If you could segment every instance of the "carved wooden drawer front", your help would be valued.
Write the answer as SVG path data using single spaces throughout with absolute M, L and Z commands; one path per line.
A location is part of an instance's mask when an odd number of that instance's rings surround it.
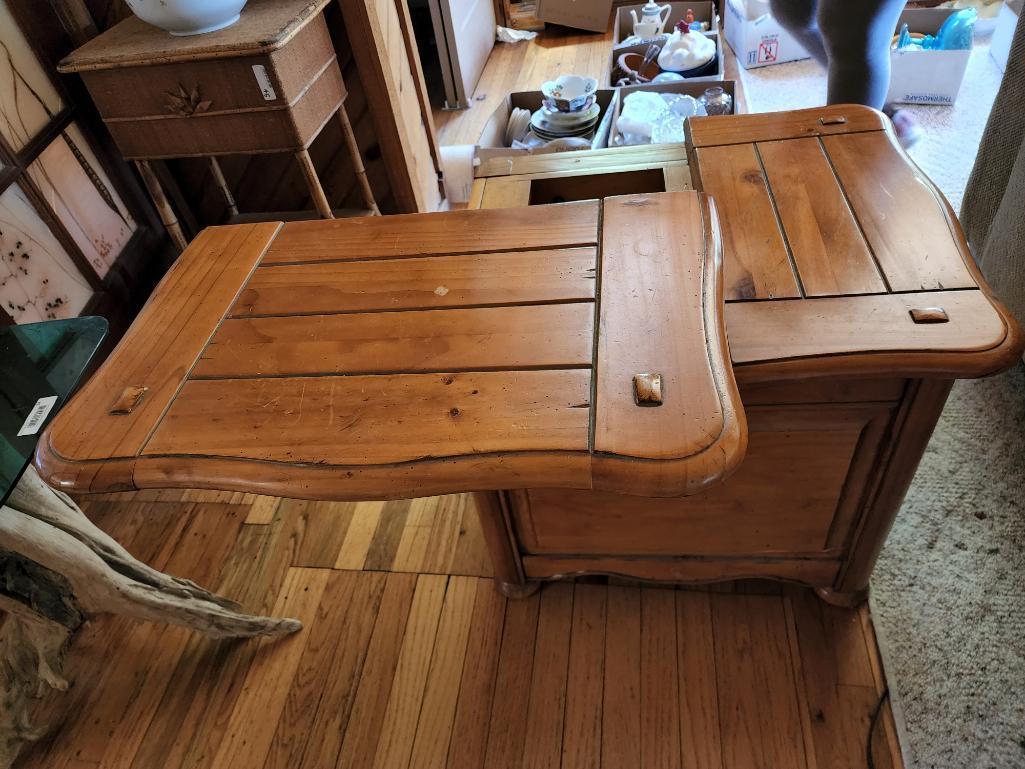
M 563 489 L 532 489 L 526 492 L 527 504 L 514 506 L 514 521 L 526 553 L 566 554 L 744 556 L 837 555 L 856 518 L 858 500 L 843 497 L 845 483 L 857 489 L 870 469 L 893 408 L 887 404 L 870 403 L 833 406 L 763 406 L 748 408 L 749 441 L 746 459 L 728 482 L 692 496 L 672 500 Z
M 284 152 L 306 147 L 345 98 L 345 89 L 324 16 L 319 14 L 287 41 L 273 50 L 232 54 L 228 51 L 189 60 L 161 61 L 159 57 L 147 62 L 95 69 L 83 64 L 82 76 L 104 120 L 125 157 L 134 159 L 239 153 Z

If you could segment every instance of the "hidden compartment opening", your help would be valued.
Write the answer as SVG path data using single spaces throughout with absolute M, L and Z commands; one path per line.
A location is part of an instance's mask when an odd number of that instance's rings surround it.
M 662 167 L 642 170 L 570 177 L 566 176 L 531 180 L 529 205 L 539 205 L 587 200 L 620 195 L 666 192 L 665 176 Z

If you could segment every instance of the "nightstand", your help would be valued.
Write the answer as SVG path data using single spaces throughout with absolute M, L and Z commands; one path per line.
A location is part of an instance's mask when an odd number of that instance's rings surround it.
M 346 89 L 322 11 L 329 0 L 250 0 L 237 23 L 218 32 L 178 38 L 131 16 L 70 54 L 59 66 L 60 71 L 80 73 L 106 125 L 124 156 L 134 161 L 172 239 L 183 249 L 187 242 L 149 160 L 208 156 L 213 177 L 233 215 L 239 212 L 216 157 L 235 154 L 293 153 L 303 172 L 317 212 L 325 219 L 334 216 L 307 149 L 328 122 L 337 115 L 368 213 L 379 214 L 345 107 Z

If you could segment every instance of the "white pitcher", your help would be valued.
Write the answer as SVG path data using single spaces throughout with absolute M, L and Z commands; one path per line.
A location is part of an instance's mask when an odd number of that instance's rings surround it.
M 660 6 L 653 0 L 648 0 L 641 10 L 641 15 L 639 19 L 636 10 L 630 11 L 633 22 L 633 34 L 643 39 L 649 38 L 662 33 L 672 9 L 670 4 Z

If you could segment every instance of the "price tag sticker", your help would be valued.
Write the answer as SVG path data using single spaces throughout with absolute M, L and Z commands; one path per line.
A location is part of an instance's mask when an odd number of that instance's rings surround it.
M 19 437 L 37 434 L 50 412 L 58 400 L 58 396 L 48 396 L 37 400 L 31 411 L 17 434 Z
M 277 99 L 277 95 L 275 90 L 268 75 L 265 65 L 257 64 L 252 66 L 258 85 L 265 100 L 270 101 Z

